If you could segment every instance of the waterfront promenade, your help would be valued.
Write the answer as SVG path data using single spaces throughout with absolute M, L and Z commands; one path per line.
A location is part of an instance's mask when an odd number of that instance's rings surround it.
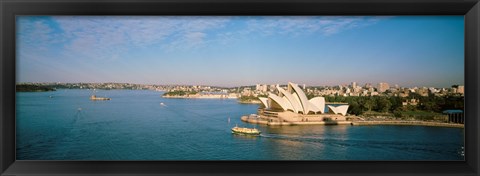
M 349 121 L 319 121 L 301 122 L 302 121 L 296 122 L 288 122 L 274 121 L 270 121 L 260 118 L 251 118 L 248 116 L 243 116 L 242 115 L 241 120 L 248 123 L 259 124 L 267 125 L 272 126 L 291 125 L 351 125 L 351 122 Z
M 344 121 L 322 121 L 300 122 L 273 122 L 260 118 L 251 118 L 248 116 L 241 116 L 241 120 L 248 123 L 257 124 L 261 124 L 271 126 L 277 126 L 300 125 L 350 125 L 355 126 L 378 125 L 400 125 L 423 126 L 447 127 L 457 128 L 464 128 L 464 124 L 449 123 L 439 122 L 421 121 L 389 120 L 366 120 Z
M 405 125 L 424 126 L 429 126 L 444 127 L 463 128 L 464 128 L 464 124 L 452 123 L 437 122 L 421 121 L 408 121 L 392 120 L 389 120 L 385 121 L 353 121 L 352 120 L 351 125 L 357 126 L 364 125 Z

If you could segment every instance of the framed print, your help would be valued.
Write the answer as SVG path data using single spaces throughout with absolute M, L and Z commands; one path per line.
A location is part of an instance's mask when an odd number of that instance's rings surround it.
M 2 3 L 2 121 L 1 166 L 3 175 L 74 174 L 131 174 L 135 175 L 164 174 L 194 175 L 209 174 L 259 174 L 394 175 L 453 174 L 474 175 L 478 174 L 478 80 L 478 1 L 406 2 L 402 1 L 378 2 L 281 1 L 277 2 L 257 1 L 234 2 L 206 1 L 202 2 L 186 1 L 171 2 L 157 1 L 132 2 L 128 1 L 95 2 L 81 1 L 50 2 L 6 1 Z

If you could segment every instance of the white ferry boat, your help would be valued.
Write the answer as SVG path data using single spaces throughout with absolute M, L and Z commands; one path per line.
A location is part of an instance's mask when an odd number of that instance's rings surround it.
M 237 134 L 241 134 L 254 135 L 258 135 L 262 132 L 255 128 L 245 128 L 236 126 L 231 129 L 232 133 Z

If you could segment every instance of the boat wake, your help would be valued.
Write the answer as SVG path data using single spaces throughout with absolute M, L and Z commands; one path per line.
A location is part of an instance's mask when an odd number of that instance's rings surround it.
M 345 139 L 333 138 L 326 138 L 318 136 L 304 136 L 294 135 L 274 134 L 269 133 L 271 134 L 265 133 L 264 135 L 263 133 L 258 136 L 261 136 L 262 138 L 266 138 L 276 140 L 283 140 L 295 142 L 299 142 L 318 143 L 325 143 L 336 144 L 340 145 L 344 144 L 346 140 Z

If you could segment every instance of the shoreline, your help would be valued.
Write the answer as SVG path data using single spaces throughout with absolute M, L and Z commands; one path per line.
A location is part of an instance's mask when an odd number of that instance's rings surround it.
M 242 116 L 240 120 L 248 123 L 265 125 L 272 126 L 282 126 L 305 125 L 344 125 L 359 126 L 382 125 L 390 125 L 413 126 L 422 126 L 441 127 L 460 128 L 464 128 L 464 124 L 445 123 L 441 122 L 414 121 L 401 121 L 397 120 L 383 121 L 329 121 L 307 122 L 270 122 L 265 120 L 250 118 L 247 116 Z
M 238 101 L 238 103 L 243 104 L 261 104 L 261 102 L 259 101 Z
M 162 98 L 181 99 L 237 99 L 237 97 L 222 96 L 216 95 L 193 95 L 191 96 L 162 96 Z
M 379 125 L 394 125 L 413 126 L 423 126 L 442 127 L 460 128 L 464 128 L 464 124 L 449 123 L 439 122 L 418 121 L 400 121 L 396 120 L 394 121 L 352 121 L 351 124 L 353 126 L 360 126 Z

